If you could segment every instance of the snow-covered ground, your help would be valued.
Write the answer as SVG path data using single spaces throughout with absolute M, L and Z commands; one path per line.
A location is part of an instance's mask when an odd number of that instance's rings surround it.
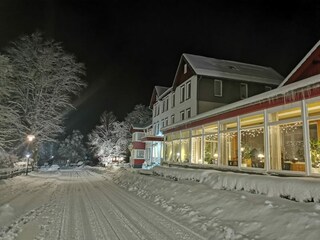
M 154 239 L 158 240 L 167 239 L 215 239 L 241 239 L 318 240 L 320 235 L 320 202 L 311 202 L 310 193 L 303 197 L 304 193 L 315 191 L 319 193 L 320 179 L 298 178 L 293 179 L 251 175 L 206 170 L 157 167 L 151 171 L 141 171 L 146 174 L 139 174 L 139 171 L 128 169 L 84 168 L 34 173 L 5 180 L 0 180 L 0 240 L 25 239 L 49 240 L 54 239 L 81 239 L 85 240 L 104 239 Z M 295 201 L 281 198 L 280 194 L 290 199 L 295 197 Z M 288 189 L 293 190 L 293 194 L 285 194 Z M 311 193 L 314 198 L 317 193 Z
M 302 240 L 320 240 L 320 206 L 319 202 L 320 186 L 320 179 L 300 178 L 283 178 L 268 176 L 249 175 L 208 170 L 157 167 L 152 171 L 158 176 L 143 175 L 128 171 L 120 171 L 115 180 L 120 186 L 161 207 L 166 212 L 183 224 L 207 239 L 253 239 Z M 303 202 L 312 200 L 310 196 L 319 199 L 315 202 Z M 295 201 L 282 198 L 279 196 L 295 199 Z M 146 173 L 151 171 L 140 171 Z
M 0 240 L 7 240 L 11 239 L 64 240 L 79 239 L 83 240 L 108 239 L 126 239 L 130 240 L 143 239 L 181 239 L 186 240 L 205 239 L 196 233 L 172 218 L 159 207 L 146 200 L 140 198 L 134 194 L 121 188 L 112 182 L 111 178 L 114 173 L 98 168 L 99 173 L 83 169 L 66 170 L 32 173 L 28 176 L 20 176 L 10 179 L 0 181 Z

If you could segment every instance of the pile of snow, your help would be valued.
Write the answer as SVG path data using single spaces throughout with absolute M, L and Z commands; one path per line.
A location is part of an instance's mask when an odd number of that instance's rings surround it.
M 41 166 L 39 170 L 42 172 L 52 172 L 57 171 L 61 168 L 59 167 L 61 166 L 54 164 L 50 166 Z
M 312 202 L 297 202 L 277 197 L 281 192 L 291 196 L 295 196 L 297 200 L 308 199 L 312 196 L 319 194 L 319 181 L 316 187 L 316 180 L 307 179 L 303 182 L 298 179 L 276 178 L 277 177 L 247 175 L 213 171 L 201 170 L 180 169 L 157 167 L 153 171 L 160 176 L 147 175 L 145 169 L 141 175 L 137 171 L 121 170 L 115 175 L 114 182 L 142 198 L 152 202 L 165 211 L 174 219 L 186 226 L 191 226 L 192 230 L 197 232 L 207 239 L 281 239 L 296 240 L 307 239 L 311 240 L 319 238 L 320 220 L 320 204 Z M 258 193 L 265 191 L 266 195 L 258 194 L 252 194 L 253 190 Z M 308 196 L 304 198 L 302 192 L 309 192 Z M 297 190 L 302 187 L 306 189 Z
M 282 197 L 301 202 L 320 202 L 320 178 L 294 177 L 281 177 L 265 175 L 261 175 L 227 172 L 223 172 L 212 170 L 188 169 L 169 167 L 155 167 L 152 172 L 157 175 L 176 180 L 191 180 L 199 182 L 209 186 L 214 189 L 237 190 L 241 190 L 254 193 L 266 195 L 269 197 Z

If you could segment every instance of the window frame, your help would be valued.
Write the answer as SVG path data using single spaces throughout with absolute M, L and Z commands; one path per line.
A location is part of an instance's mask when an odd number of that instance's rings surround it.
M 191 98 L 191 81 L 190 81 L 186 83 L 186 92 L 185 96 L 186 100 L 187 100 Z
M 181 85 L 183 86 L 180 86 L 180 103 L 184 102 L 185 100 L 185 85 Z
M 187 108 L 189 109 L 186 109 L 186 119 L 192 118 L 191 117 L 191 108 Z
M 181 121 L 185 120 L 185 111 L 183 110 L 184 111 L 180 111 L 180 119 Z

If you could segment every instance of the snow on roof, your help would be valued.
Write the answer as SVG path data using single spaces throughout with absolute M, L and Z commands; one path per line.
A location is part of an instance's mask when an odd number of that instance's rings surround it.
M 279 86 L 280 87 L 281 87 L 286 84 L 286 83 L 292 76 L 303 64 L 311 55 L 320 45 L 320 39 L 314 46 L 306 55 L 297 65 L 289 74 L 283 81 Z
M 155 90 L 156 90 L 158 96 L 160 96 L 169 88 L 167 87 L 159 86 L 155 86 Z
M 283 79 L 283 77 L 273 69 L 269 67 L 260 66 L 251 64 L 237 62 L 233 61 L 223 60 L 201 56 L 189 54 L 184 53 L 183 56 L 189 63 L 196 73 L 198 75 L 211 76 L 215 77 L 230 78 L 237 80 L 246 81 L 279 85 Z

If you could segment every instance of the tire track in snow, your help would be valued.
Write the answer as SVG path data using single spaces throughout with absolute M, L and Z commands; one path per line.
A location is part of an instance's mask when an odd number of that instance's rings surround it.
M 97 188 L 100 190 L 99 192 L 105 196 L 105 198 L 112 202 L 116 211 L 126 219 L 126 221 L 130 220 L 130 223 L 135 223 L 136 227 L 143 230 L 145 235 L 154 239 L 172 239 L 172 236 L 176 235 L 174 239 L 206 239 L 177 222 L 151 207 L 146 203 L 141 203 L 143 200 L 134 196 L 120 188 L 108 180 L 103 182 L 99 181 L 96 181 Z M 156 221 L 153 225 L 149 219 L 156 219 Z M 102 176 L 97 176 L 100 178 Z M 152 216 L 149 214 L 152 213 Z

